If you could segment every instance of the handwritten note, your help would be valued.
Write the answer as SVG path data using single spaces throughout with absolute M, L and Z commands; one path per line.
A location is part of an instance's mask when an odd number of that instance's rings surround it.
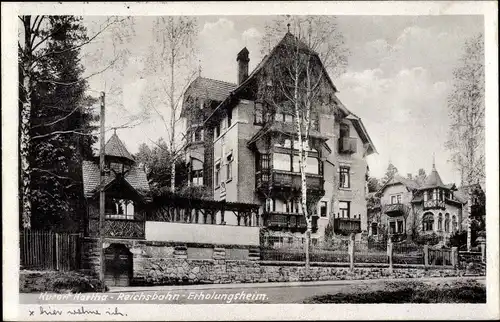
M 118 307 L 108 308 L 103 310 L 96 308 L 86 308 L 85 306 L 81 306 L 74 308 L 64 309 L 48 306 L 39 306 L 38 310 L 28 309 L 29 316 L 55 316 L 70 315 L 74 316 L 78 315 L 93 316 L 127 316 L 127 314 L 120 311 Z

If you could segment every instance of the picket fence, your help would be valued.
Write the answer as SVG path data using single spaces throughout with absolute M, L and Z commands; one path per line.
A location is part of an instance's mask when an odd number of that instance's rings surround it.
M 78 233 L 59 233 L 48 231 L 25 230 L 20 232 L 20 265 L 21 269 L 38 270 L 50 270 L 67 271 L 78 270 L 80 267 L 80 240 L 82 235 Z

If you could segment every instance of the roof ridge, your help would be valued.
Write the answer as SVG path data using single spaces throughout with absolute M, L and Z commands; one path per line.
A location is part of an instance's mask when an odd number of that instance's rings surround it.
M 233 83 L 225 81 L 212 78 L 206 77 L 204 77 L 200 76 L 200 78 L 208 80 L 217 82 L 222 83 L 233 86 L 237 86 L 237 84 L 235 83 Z

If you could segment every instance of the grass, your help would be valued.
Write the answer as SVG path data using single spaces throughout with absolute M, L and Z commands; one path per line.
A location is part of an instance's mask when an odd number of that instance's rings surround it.
M 20 271 L 20 293 L 37 293 L 44 292 L 59 293 L 98 292 L 102 291 L 103 287 L 107 290 L 107 287 L 102 284 L 97 277 L 90 276 L 77 272 L 42 271 Z
M 361 288 L 354 288 L 351 292 L 343 293 L 321 295 L 308 298 L 303 302 L 307 304 L 336 303 L 364 304 L 375 303 L 486 303 L 486 287 L 475 280 L 465 280 L 463 281 L 455 281 L 442 284 L 434 283 L 427 283 L 416 281 L 392 282 L 385 282 L 382 289 L 374 289 L 369 287 Z

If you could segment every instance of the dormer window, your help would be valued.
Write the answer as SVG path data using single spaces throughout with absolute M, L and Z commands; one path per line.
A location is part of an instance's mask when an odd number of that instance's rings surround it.
M 343 123 L 341 124 L 340 125 L 340 138 L 345 138 L 349 137 L 350 133 L 350 129 L 348 124 Z
M 255 102 L 254 113 L 254 124 L 257 125 L 262 125 L 263 123 L 263 107 L 262 103 L 258 102 Z

